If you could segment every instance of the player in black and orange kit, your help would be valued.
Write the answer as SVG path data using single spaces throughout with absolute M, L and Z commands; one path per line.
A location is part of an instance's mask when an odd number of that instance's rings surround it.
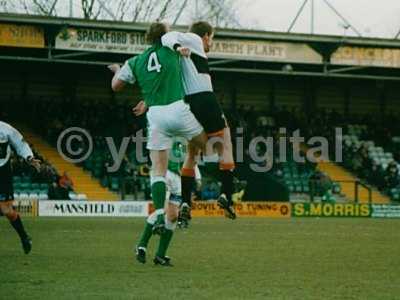
M 182 56 L 181 65 L 183 73 L 183 84 L 185 91 L 185 102 L 189 104 L 192 112 L 203 127 L 208 137 L 214 139 L 213 148 L 206 151 L 206 156 L 212 155 L 213 151 L 217 152 L 219 156 L 219 176 L 222 184 L 221 189 L 221 194 L 218 200 L 219 206 L 223 208 L 227 217 L 232 219 L 236 218 L 232 199 L 235 162 L 234 161 L 230 130 L 220 105 L 213 90 L 207 56 L 213 41 L 214 29 L 209 23 L 200 21 L 195 23 L 190 26 L 189 32 L 185 33 L 177 32 L 169 32 L 162 37 L 162 41 L 163 45 L 180 52 Z M 190 218 L 190 207 L 189 209 L 192 188 L 195 180 L 194 169 L 196 165 L 195 157 L 198 155 L 199 150 L 190 143 L 188 144 L 188 154 L 182 169 L 182 196 L 183 200 L 181 216 Z
M 11 225 L 16 231 L 20 237 L 23 249 L 26 255 L 30 252 L 32 247 L 32 243 L 31 239 L 26 232 L 20 217 L 13 207 L 13 202 L 14 198 L 12 174 L 10 159 L 12 149 L 20 156 L 22 157 L 38 171 L 40 167 L 40 162 L 34 158 L 32 151 L 27 143 L 23 139 L 22 135 L 14 128 L 8 124 L 0 121 L 0 208 L 2 215 L 7 217 Z
M 181 172 L 182 192 L 182 204 L 180 217 L 183 219 L 190 219 L 190 206 L 193 187 L 195 183 L 195 174 L 196 158 L 200 150 L 203 151 L 203 157 L 207 157 L 213 156 L 214 150 L 219 155 L 219 176 L 222 184 L 221 189 L 221 194 L 218 200 L 219 206 L 223 208 L 227 217 L 232 219 L 236 218 L 232 199 L 235 162 L 233 158 L 233 153 L 230 130 L 219 103 L 213 90 L 207 56 L 213 41 L 214 31 L 213 27 L 207 22 L 197 22 L 191 25 L 189 32 L 185 33 L 177 32 L 169 32 L 163 35 L 162 40 L 162 45 L 174 50 L 181 54 L 182 81 L 185 92 L 185 102 L 190 105 L 190 110 L 202 126 L 209 139 L 213 139 L 213 146 L 206 149 L 200 149 L 189 141 L 186 158 Z M 142 101 L 134 109 L 136 114 L 143 114 L 147 109 Z

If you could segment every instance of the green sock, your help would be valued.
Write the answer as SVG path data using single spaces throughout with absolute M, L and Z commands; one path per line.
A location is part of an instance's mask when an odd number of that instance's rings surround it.
M 160 239 L 158 250 L 156 255 L 160 257 L 164 257 L 165 256 L 171 240 L 173 235 L 173 231 L 168 229 L 165 229 L 165 230 L 161 236 Z
M 153 202 L 155 209 L 163 209 L 166 197 L 166 186 L 165 182 L 162 181 L 158 181 L 158 182 L 153 183 L 151 187 L 151 191 L 153 200 Z
M 140 241 L 139 239 L 138 247 L 142 247 L 147 248 L 148 243 L 152 235 L 152 231 L 153 225 L 147 222 L 141 236 Z

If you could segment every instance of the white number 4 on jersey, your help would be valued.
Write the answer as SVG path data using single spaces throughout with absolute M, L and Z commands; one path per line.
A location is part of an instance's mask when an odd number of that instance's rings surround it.
M 158 58 L 156 52 L 152 52 L 149 57 L 148 64 L 147 68 L 149 72 L 155 71 L 160 72 L 162 67 L 159 63 Z

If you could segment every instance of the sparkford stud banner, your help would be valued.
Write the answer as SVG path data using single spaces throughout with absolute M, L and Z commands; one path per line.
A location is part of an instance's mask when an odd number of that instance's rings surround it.
M 92 29 L 74 28 L 63 29 L 57 36 L 55 44 L 56 49 L 79 50 L 84 51 L 107 52 L 118 53 L 137 54 L 142 52 L 150 46 L 145 43 L 145 36 L 144 32 L 133 32 L 113 31 Z
M 268 41 L 256 40 L 249 40 L 227 39 L 215 38 L 209 57 L 214 58 L 222 58 L 248 60 L 271 61 L 293 62 L 306 63 L 322 63 L 322 58 L 319 54 L 306 44 L 292 43 L 280 43 Z M 63 30 L 57 35 L 55 46 L 58 49 L 104 52 L 134 54 L 141 53 L 150 46 L 146 42 L 145 32 L 134 32 L 114 31 L 79 28 L 68 28 Z

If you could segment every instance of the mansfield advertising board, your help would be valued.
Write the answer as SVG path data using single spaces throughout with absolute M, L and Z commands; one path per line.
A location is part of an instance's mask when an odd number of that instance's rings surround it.
M 70 216 L 77 217 L 81 216 L 98 217 L 144 217 L 148 215 L 148 201 L 117 201 L 119 202 L 107 201 L 102 202 L 96 201 L 67 201 L 39 201 L 39 216 L 49 216 L 66 217 Z

